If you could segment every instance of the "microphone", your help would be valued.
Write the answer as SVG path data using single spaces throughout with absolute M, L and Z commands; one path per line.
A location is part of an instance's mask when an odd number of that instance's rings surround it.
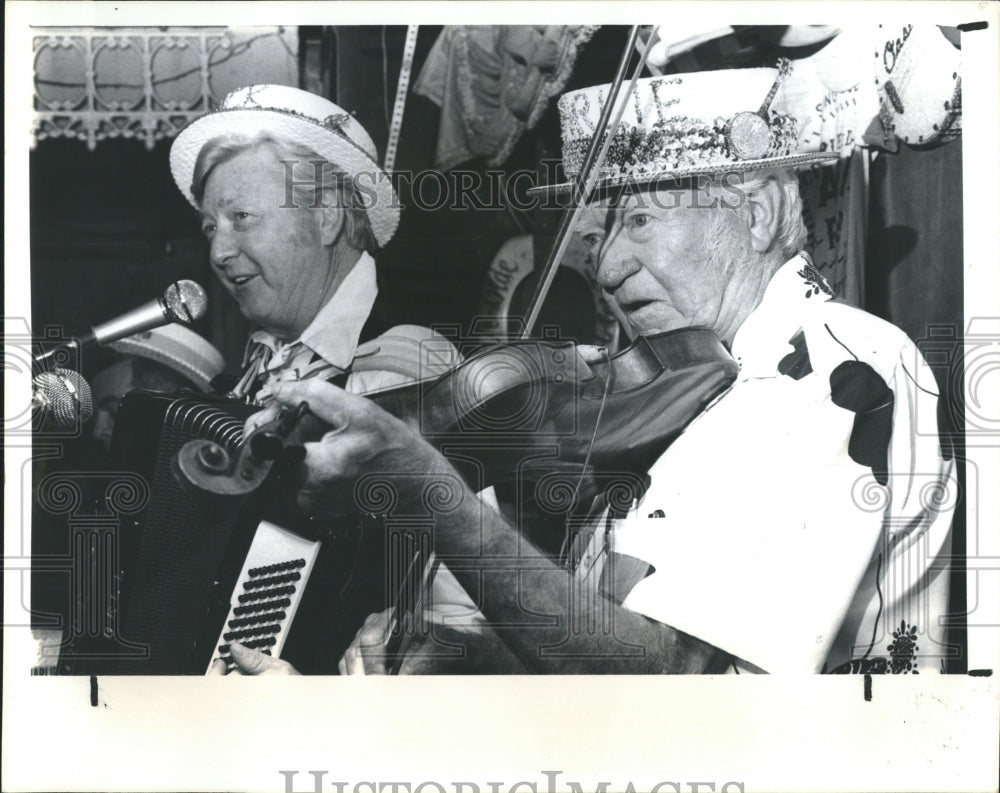
M 90 420 L 93 414 L 93 400 L 90 386 L 78 372 L 60 368 L 38 374 L 33 379 L 32 407 L 51 417 L 56 428 L 60 430 L 69 430 Z
M 89 332 L 36 356 L 35 363 L 41 365 L 49 364 L 61 351 L 72 350 L 79 351 L 94 344 L 103 346 L 128 336 L 174 322 L 188 325 L 204 316 L 208 302 L 205 290 L 196 282 L 189 280 L 179 280 L 168 286 L 161 298 L 156 298 L 103 324 L 95 326 Z

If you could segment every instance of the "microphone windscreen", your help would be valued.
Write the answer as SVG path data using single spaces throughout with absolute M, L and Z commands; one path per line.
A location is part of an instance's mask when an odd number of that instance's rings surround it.
M 89 384 L 78 372 L 61 368 L 57 368 L 51 371 L 43 372 L 34 378 L 33 385 L 39 392 L 58 429 L 66 431 L 90 420 L 94 411 L 92 394 Z
M 202 318 L 206 311 L 208 302 L 206 292 L 200 285 L 193 281 L 185 279 L 174 282 L 165 291 L 163 300 L 172 321 L 189 324 Z

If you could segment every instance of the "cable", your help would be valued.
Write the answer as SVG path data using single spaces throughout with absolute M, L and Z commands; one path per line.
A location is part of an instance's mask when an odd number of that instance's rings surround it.
M 386 172 L 393 173 L 395 166 L 395 160 L 402 126 L 406 100 L 413 63 L 419 26 L 410 24 L 407 28 L 391 119 L 387 120 L 388 134 L 383 167 Z M 387 76 L 384 80 L 385 84 L 384 99 L 388 101 L 387 82 Z
M 883 607 L 883 597 L 879 582 L 881 575 L 881 569 L 883 557 L 880 552 L 878 559 L 875 581 L 876 591 L 878 596 L 879 604 L 878 609 L 873 627 L 873 632 L 871 641 L 869 646 L 863 658 L 867 659 L 874 647 L 875 641 Z

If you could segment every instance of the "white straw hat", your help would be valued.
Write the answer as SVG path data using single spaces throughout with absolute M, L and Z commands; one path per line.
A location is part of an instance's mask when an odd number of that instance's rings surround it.
M 624 98 L 626 105 L 596 183 L 596 188 L 648 183 L 656 180 L 747 171 L 761 168 L 804 165 L 835 160 L 838 154 L 804 150 L 800 137 L 804 125 L 793 109 L 782 104 L 781 80 L 784 72 L 773 68 L 753 68 L 710 71 L 640 79 L 632 95 Z M 558 102 L 562 128 L 562 160 L 567 182 L 534 188 L 528 192 L 568 190 L 579 172 L 610 89 L 608 84 L 565 93 Z
M 218 349 L 197 333 L 179 324 L 172 323 L 124 338 L 107 346 L 118 352 L 155 361 L 181 374 L 202 391 L 207 391 L 212 379 L 224 370 L 224 359 Z
M 364 206 L 376 241 L 382 247 L 391 239 L 399 223 L 400 206 L 389 178 L 377 163 L 377 151 L 368 133 L 349 113 L 331 101 L 306 91 L 282 85 L 255 85 L 240 88 L 227 95 L 218 109 L 197 119 L 180 132 L 171 147 L 170 162 L 175 182 L 192 206 L 198 207 L 191 190 L 195 164 L 203 145 L 217 137 L 230 134 L 250 136 L 266 133 L 293 143 L 307 146 L 352 177 L 365 196 Z

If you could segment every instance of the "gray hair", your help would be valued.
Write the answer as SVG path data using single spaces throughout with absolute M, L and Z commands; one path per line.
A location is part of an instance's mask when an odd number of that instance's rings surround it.
M 803 207 L 799 189 L 798 176 L 794 170 L 786 168 L 751 171 L 742 174 L 739 187 L 743 194 L 747 196 L 752 195 L 769 182 L 775 182 L 781 190 L 781 200 L 779 208 L 778 228 L 775 243 L 785 260 L 790 259 L 804 249 L 807 239 L 807 232 L 803 218 Z
M 274 147 L 281 162 L 293 161 L 293 176 L 297 169 L 309 169 L 308 178 L 295 177 L 292 189 L 296 205 L 317 208 L 324 206 L 325 191 L 335 190 L 336 201 L 333 206 L 344 209 L 344 232 L 346 240 L 354 248 L 374 255 L 378 248 L 364 205 L 351 177 L 307 146 L 276 138 L 269 134 L 265 133 L 252 137 L 233 135 L 219 136 L 206 143 L 199 152 L 195 165 L 190 190 L 196 202 L 201 205 L 208 179 L 215 168 L 243 153 L 267 146 Z
M 712 224 L 704 242 L 708 255 L 714 260 L 770 273 L 774 272 L 784 263 L 803 250 L 807 234 L 802 215 L 802 205 L 796 173 L 789 169 L 753 171 L 726 175 L 720 179 L 709 180 L 705 189 L 713 199 L 712 204 L 720 208 L 712 212 Z M 749 197 L 772 182 L 779 187 L 779 203 L 777 207 L 777 230 L 769 248 L 764 251 L 754 251 L 748 236 L 742 233 L 730 233 L 742 224 Z

